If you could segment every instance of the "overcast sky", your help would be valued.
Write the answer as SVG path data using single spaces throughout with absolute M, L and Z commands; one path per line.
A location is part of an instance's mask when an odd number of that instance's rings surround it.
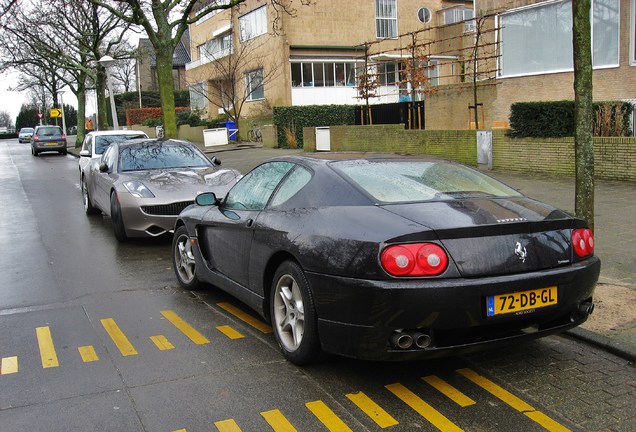
M 14 72 L 10 73 L 3 72 L 0 79 L 0 110 L 9 112 L 14 125 L 23 103 L 26 103 L 28 99 L 28 90 L 21 92 L 9 91 L 9 88 L 17 86 L 18 74 Z M 74 94 L 67 89 L 63 95 L 63 100 L 65 105 L 71 105 L 77 108 L 77 100 Z M 95 110 L 89 99 L 87 109 L 87 115 L 93 113 Z

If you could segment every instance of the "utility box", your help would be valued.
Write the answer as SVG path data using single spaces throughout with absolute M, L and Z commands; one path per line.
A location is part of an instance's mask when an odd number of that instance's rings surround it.
M 316 127 L 316 151 L 330 151 L 330 127 Z
M 212 129 L 203 129 L 204 141 L 205 147 L 214 146 L 226 145 L 229 143 L 228 136 L 228 128 L 216 128 Z

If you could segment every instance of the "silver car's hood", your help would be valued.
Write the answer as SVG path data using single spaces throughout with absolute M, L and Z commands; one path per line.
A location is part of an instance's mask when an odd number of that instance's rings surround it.
M 154 194 L 156 198 L 175 201 L 186 200 L 193 200 L 199 192 L 214 192 L 219 197 L 224 197 L 228 190 L 242 177 L 237 170 L 212 168 L 200 169 L 177 168 L 161 170 L 137 171 L 122 173 L 120 179 L 122 183 L 132 180 L 140 181 Z

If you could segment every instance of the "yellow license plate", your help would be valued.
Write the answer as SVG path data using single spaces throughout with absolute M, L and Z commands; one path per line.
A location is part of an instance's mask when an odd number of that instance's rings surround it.
M 520 292 L 490 296 L 487 297 L 487 316 L 493 316 L 513 313 L 517 314 L 526 311 L 530 311 L 538 308 L 545 307 L 557 304 L 557 286 L 543 288 Z
M 47 142 L 48 147 L 49 146 L 54 146 L 59 144 L 56 142 Z

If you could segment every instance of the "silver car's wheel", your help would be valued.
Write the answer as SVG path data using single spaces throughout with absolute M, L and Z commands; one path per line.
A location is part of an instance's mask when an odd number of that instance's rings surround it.
M 270 302 L 272 324 L 275 336 L 282 350 L 284 356 L 290 361 L 299 365 L 318 360 L 320 352 L 320 343 L 318 339 L 315 309 L 309 286 L 303 271 L 295 262 L 287 261 L 280 266 L 274 278 Z
M 174 269 L 179 284 L 184 288 L 190 290 L 200 289 L 202 285 L 199 281 L 196 275 L 196 264 L 193 249 L 193 245 L 185 226 L 181 226 L 174 233 L 172 248 L 173 252 L 172 256 Z
M 82 178 L 81 185 L 82 194 L 83 198 L 84 209 L 86 214 L 89 215 L 97 214 L 99 211 L 92 205 L 87 186 L 84 178 Z

